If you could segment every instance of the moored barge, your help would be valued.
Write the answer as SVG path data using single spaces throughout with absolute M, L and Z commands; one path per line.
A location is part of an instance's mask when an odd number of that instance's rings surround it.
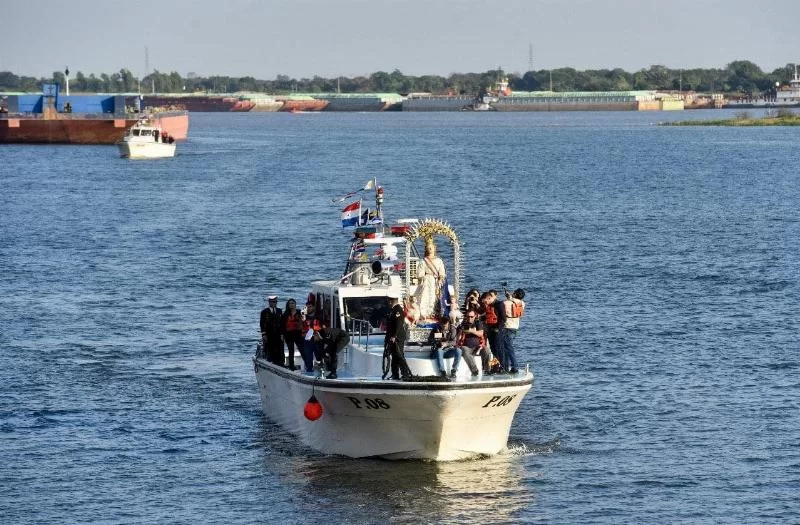
M 60 95 L 58 84 L 44 84 L 42 95 L 6 95 L 2 97 L 2 111 L 0 115 L 0 143 L 102 144 L 114 144 L 122 140 L 128 129 L 138 122 L 144 113 L 140 111 L 140 100 L 138 96 L 128 97 L 121 95 Z M 187 140 L 189 120 L 187 111 L 174 110 L 170 111 L 153 111 L 148 116 L 163 130 L 176 140 Z

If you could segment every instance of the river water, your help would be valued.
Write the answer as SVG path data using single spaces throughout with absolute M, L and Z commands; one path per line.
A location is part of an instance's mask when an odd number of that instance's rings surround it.
M 784 523 L 798 520 L 800 476 L 800 206 L 798 128 L 657 127 L 658 120 L 719 117 L 723 112 L 579 113 L 192 114 L 190 136 L 173 160 L 125 161 L 109 146 L 0 146 L 0 523 L 558 523 L 675 522 Z M 468 287 L 525 287 L 529 306 L 518 341 L 518 355 L 536 373 L 536 382 L 517 413 L 506 452 L 496 457 L 452 463 L 393 462 L 326 457 L 305 448 L 261 415 L 251 358 L 265 294 L 304 299 L 307 281 L 339 275 L 344 265 L 346 236 L 332 198 L 361 187 L 374 176 L 386 190 L 387 217 L 438 217 L 447 220 L 463 237 Z

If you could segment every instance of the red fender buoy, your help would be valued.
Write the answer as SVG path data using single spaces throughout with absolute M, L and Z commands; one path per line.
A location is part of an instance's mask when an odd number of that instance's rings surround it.
M 304 415 L 307 419 L 311 421 L 315 421 L 319 419 L 323 414 L 323 410 L 321 405 L 318 401 L 314 395 L 312 395 L 307 402 L 304 407 Z

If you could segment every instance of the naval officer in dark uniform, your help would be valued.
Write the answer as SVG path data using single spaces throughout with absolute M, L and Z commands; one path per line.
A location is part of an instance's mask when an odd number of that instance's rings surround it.
M 285 367 L 281 325 L 282 310 L 277 307 L 278 296 L 272 295 L 268 297 L 268 307 L 263 309 L 260 316 L 260 327 L 264 351 L 267 359 L 271 362 Z
M 390 291 L 387 295 L 389 303 L 390 309 L 386 324 L 385 344 L 385 350 L 384 354 L 389 356 L 391 363 L 391 379 L 401 379 L 406 380 L 411 379 L 412 375 L 409 367 L 404 356 L 404 348 L 406 336 L 405 327 L 405 313 L 403 307 L 399 302 L 400 296 L 398 292 Z

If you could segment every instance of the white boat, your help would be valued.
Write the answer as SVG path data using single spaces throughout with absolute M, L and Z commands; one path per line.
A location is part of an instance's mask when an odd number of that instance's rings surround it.
M 133 125 L 127 132 L 123 140 L 117 143 L 122 158 L 138 159 L 165 158 L 174 157 L 176 149 L 176 145 L 174 139 L 165 133 L 160 126 L 148 119 L 142 119 Z
M 445 255 L 451 267 L 448 271 L 456 298 L 461 284 L 461 252 L 459 239 L 447 223 L 433 219 L 401 221 L 392 226 L 383 226 L 383 189 L 376 186 L 377 215 L 382 224 L 357 228 L 342 276 L 329 281 L 313 282 L 311 291 L 318 311 L 335 326 L 346 329 L 350 335 L 350 342 L 339 355 L 339 365 L 336 379 L 326 379 L 321 370 L 310 372 L 294 371 L 265 359 L 260 344 L 253 360 L 263 411 L 267 417 L 298 437 L 302 443 L 322 453 L 354 457 L 379 457 L 389 459 L 418 459 L 444 461 L 497 454 L 506 448 L 513 417 L 535 378 L 527 366 L 519 372 L 472 376 L 467 366 L 461 366 L 454 378 L 442 378 L 427 342 L 431 327 L 418 325 L 410 328 L 404 354 L 414 377 L 411 381 L 387 379 L 382 320 L 388 310 L 388 294 L 413 295 L 417 287 L 417 265 L 423 263 L 416 244 L 435 237 L 445 237 L 453 251 Z M 317 420 L 306 416 L 307 404 L 317 401 L 322 414 Z M 450 368 L 452 359 L 446 359 L 446 369 Z

